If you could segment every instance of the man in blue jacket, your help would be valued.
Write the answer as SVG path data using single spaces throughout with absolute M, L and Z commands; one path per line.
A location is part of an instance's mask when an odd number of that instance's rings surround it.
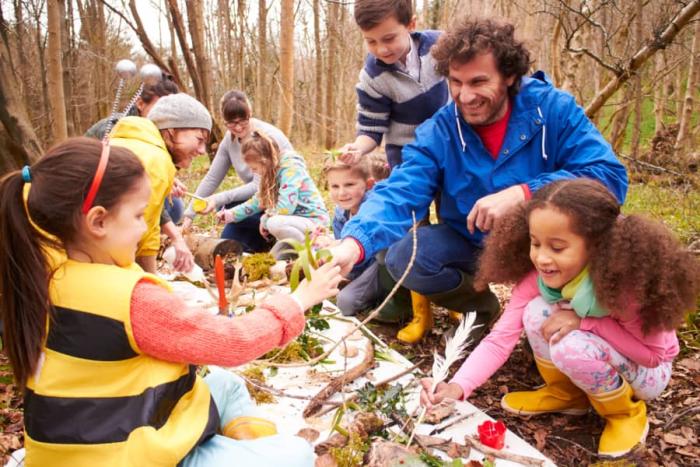
M 530 55 L 522 43 L 515 40 L 512 25 L 494 21 L 464 18 L 443 34 L 431 51 L 440 73 L 447 77 L 453 101 L 440 109 L 433 117 L 417 128 L 415 141 L 403 147 L 402 164 L 393 171 L 390 178 L 378 184 L 356 216 L 347 223 L 342 232 L 343 241 L 331 251 L 345 272 L 388 247 L 385 266 L 396 280 L 406 271 L 412 249 L 412 211 L 418 220 L 426 216 L 432 199 L 440 192 L 440 224 L 421 227 L 417 230 L 417 253 L 414 264 L 403 284 L 413 292 L 413 320 L 397 337 L 406 342 L 417 342 L 433 324 L 428 300 L 455 312 L 477 311 L 479 323 L 488 324 L 499 313 L 498 299 L 489 291 L 477 293 L 471 284 L 484 235 L 503 214 L 547 183 L 561 178 L 588 177 L 602 181 L 623 203 L 627 188 L 627 174 L 610 147 L 571 95 L 553 87 L 547 76 L 540 71 L 529 77 L 524 76 L 530 66 Z

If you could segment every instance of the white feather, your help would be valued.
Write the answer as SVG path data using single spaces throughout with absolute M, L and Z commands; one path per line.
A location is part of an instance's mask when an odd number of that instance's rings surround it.
M 431 387 L 431 392 L 433 394 L 438 384 L 446 379 L 452 364 L 463 357 L 467 347 L 472 343 L 469 337 L 474 329 L 482 325 L 473 326 L 477 315 L 476 312 L 467 312 L 455 331 L 454 335 L 446 340 L 444 357 L 440 356 L 436 350 L 434 353 L 434 360 L 432 370 L 433 383 Z

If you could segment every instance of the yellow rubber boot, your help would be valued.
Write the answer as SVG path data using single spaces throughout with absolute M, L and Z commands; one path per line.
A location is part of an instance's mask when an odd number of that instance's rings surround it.
M 417 292 L 411 291 L 411 297 L 413 314 L 413 318 L 411 322 L 397 333 L 397 339 L 405 343 L 412 344 L 419 342 L 422 338 L 433 326 L 433 317 L 429 299 Z
M 277 434 L 276 424 L 268 420 L 256 417 L 248 416 L 242 416 L 233 419 L 222 430 L 223 435 L 236 440 L 249 440 Z
M 450 321 L 457 323 L 460 323 L 464 316 L 463 314 L 456 311 L 448 310 L 448 314 Z
M 645 441 L 648 432 L 649 426 L 646 414 L 646 403 L 642 400 L 637 401 L 633 399 L 634 391 L 625 380 L 619 388 L 609 392 L 600 394 L 589 394 L 588 398 L 596 411 L 605 418 L 606 424 L 599 442 L 598 454 L 602 456 L 617 457 L 623 456 L 632 450 L 636 445 Z
M 586 394 L 579 388 L 565 375 L 556 368 L 552 362 L 535 357 L 537 367 L 545 382 L 545 386 L 534 391 L 511 392 L 505 395 L 501 400 L 501 407 L 509 412 L 520 415 L 535 415 L 547 413 L 563 413 L 573 415 L 582 415 L 588 412 L 589 404 Z

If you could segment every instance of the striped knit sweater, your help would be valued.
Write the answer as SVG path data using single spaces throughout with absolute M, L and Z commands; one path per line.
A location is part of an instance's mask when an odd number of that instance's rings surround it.
M 388 65 L 369 53 L 359 77 L 359 81 L 356 87 L 358 98 L 358 116 L 357 131 L 358 135 L 365 135 L 374 139 L 379 145 L 385 136 L 387 157 L 392 167 L 401 162 L 401 147 L 414 140 L 416 127 L 432 116 L 437 110 L 449 101 L 448 87 L 445 79 L 435 71 L 435 64 L 430 52 L 430 48 L 440 35 L 439 31 L 426 30 L 412 33 L 413 46 L 417 48 L 420 59 L 420 72 L 418 81 L 394 65 Z

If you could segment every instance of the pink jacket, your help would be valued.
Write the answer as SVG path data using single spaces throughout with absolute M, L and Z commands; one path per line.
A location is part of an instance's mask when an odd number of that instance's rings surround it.
M 505 363 L 523 332 L 523 313 L 529 303 L 539 295 L 536 271 L 532 271 L 513 289 L 511 298 L 502 315 L 491 331 L 468 357 L 450 382 L 459 384 L 463 389 L 465 399 L 471 392 L 482 384 Z M 641 320 L 638 314 L 639 306 L 632 306 L 620 317 L 586 318 L 582 319 L 580 329 L 594 334 L 604 339 L 620 353 L 641 366 L 652 368 L 664 362 L 671 361 L 679 352 L 679 345 L 675 331 L 655 331 L 645 336 L 641 330 Z

